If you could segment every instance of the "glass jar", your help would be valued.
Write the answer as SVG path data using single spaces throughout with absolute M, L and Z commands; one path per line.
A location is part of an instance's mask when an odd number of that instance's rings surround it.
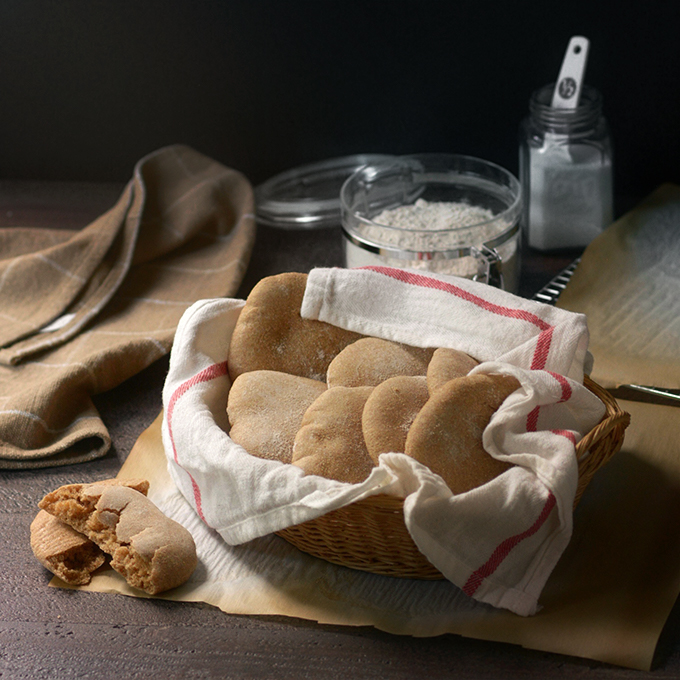
M 510 172 L 495 164 L 468 156 L 435 153 L 396 157 L 367 165 L 354 173 L 343 185 L 340 196 L 345 263 L 348 268 L 379 265 L 452 274 L 481 281 L 515 293 L 518 289 L 520 220 L 522 200 L 520 183 Z
M 572 110 L 551 107 L 554 83 L 534 91 L 529 102 L 530 114 L 520 125 L 519 168 L 524 197 L 524 209 L 523 222 L 529 247 L 545 251 L 579 247 L 584 247 L 613 221 L 612 146 L 608 125 L 602 114 L 602 97 L 596 89 L 584 85 L 578 106 Z
M 303 165 L 283 172 L 267 180 L 255 188 L 256 212 L 256 219 L 259 224 L 286 230 L 305 230 L 322 229 L 339 227 L 341 218 L 340 199 L 340 190 L 347 178 L 361 166 L 387 159 L 391 156 L 377 154 L 361 154 L 330 159 Z

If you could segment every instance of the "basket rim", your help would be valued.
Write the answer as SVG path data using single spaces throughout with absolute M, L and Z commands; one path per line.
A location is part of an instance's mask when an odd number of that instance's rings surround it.
M 589 452 L 590 447 L 598 440 L 605 436 L 615 428 L 621 428 L 623 433 L 630 423 L 630 414 L 622 409 L 612 394 L 589 377 L 585 376 L 584 385 L 604 403 L 606 411 L 599 423 L 581 438 L 576 446 L 577 458 L 580 462 Z

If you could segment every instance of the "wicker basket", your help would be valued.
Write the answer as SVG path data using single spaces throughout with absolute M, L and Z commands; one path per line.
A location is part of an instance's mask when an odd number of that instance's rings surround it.
M 335 564 L 388 576 L 432 580 L 444 579 L 442 575 L 417 549 L 406 528 L 403 516 L 403 500 L 385 495 L 376 495 L 332 511 L 318 518 L 278 531 L 279 535 L 302 551 Z M 587 377 L 584 384 L 605 404 L 606 412 L 602 420 L 576 445 L 579 478 L 575 501 L 576 505 L 593 476 L 621 447 L 630 416 L 620 409 L 616 401 L 608 392 Z

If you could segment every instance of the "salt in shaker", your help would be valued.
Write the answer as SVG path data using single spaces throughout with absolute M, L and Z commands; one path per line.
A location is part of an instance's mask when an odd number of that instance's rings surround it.
M 569 48 L 557 84 L 546 85 L 532 93 L 529 104 L 530 115 L 522 121 L 520 128 L 520 175 L 525 202 L 524 215 L 524 227 L 529 246 L 544 251 L 585 246 L 613 220 L 612 145 L 608 125 L 602 113 L 602 96 L 596 89 L 582 84 L 568 75 L 563 77 L 569 52 Z M 576 38 L 569 43 L 572 50 Z

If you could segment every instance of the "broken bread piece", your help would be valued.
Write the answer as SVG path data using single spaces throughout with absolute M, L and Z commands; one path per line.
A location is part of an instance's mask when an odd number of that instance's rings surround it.
M 178 586 L 188 580 L 197 564 L 196 548 L 191 534 L 182 526 L 165 515 L 143 494 L 129 487 L 94 483 L 65 485 L 47 495 L 40 501 L 39 506 L 91 540 L 111 556 L 111 566 L 123 576 L 130 585 L 153 595 Z
M 91 574 L 105 562 L 105 555 L 98 546 L 82 534 L 44 510 L 40 510 L 30 525 L 30 543 L 33 553 L 42 565 L 66 583 L 73 585 L 86 585 L 91 579 Z M 130 486 L 146 496 L 149 486 L 149 481 L 141 479 L 122 480 L 118 479 L 109 479 L 98 482 L 101 484 Z
M 73 585 L 86 585 L 91 579 L 91 573 L 101 566 L 105 560 L 105 555 L 97 545 L 62 521 L 44 510 L 40 510 L 30 525 L 30 544 L 34 554 L 42 565 L 66 583 Z

